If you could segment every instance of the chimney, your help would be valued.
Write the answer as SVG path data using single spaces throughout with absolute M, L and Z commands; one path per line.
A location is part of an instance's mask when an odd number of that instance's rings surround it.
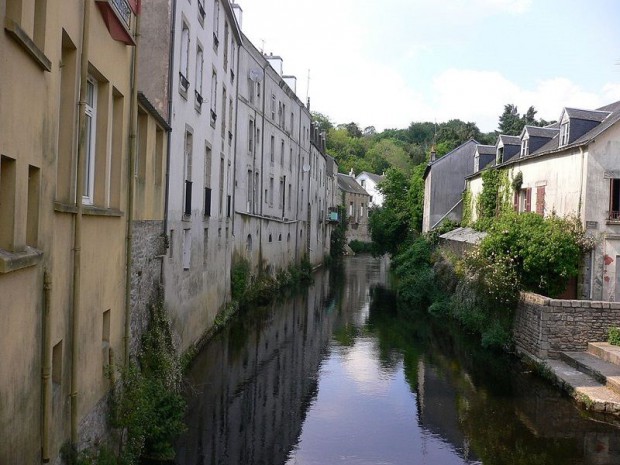
M 433 162 L 436 160 L 436 148 L 434 143 L 431 148 L 430 161 Z
M 349 173 L 349 176 L 354 177 L 355 175 L 353 168 L 352 167 Z
M 233 3 L 231 6 L 236 19 L 240 29 L 242 29 L 243 11 L 240 5 Z
M 289 75 L 285 76 L 282 76 L 283 79 L 289 87 L 296 95 L 296 90 L 297 78 L 294 76 Z
M 280 76 L 282 76 L 283 72 L 283 59 L 278 56 L 274 56 L 271 52 L 269 55 L 265 56 L 265 57 L 269 63 L 278 74 Z
M 307 97 L 307 105 L 306 105 L 308 110 L 310 111 L 310 97 Z

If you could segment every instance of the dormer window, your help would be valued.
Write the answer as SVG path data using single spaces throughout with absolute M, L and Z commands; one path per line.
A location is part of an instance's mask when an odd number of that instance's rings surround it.
M 569 121 L 565 121 L 567 122 L 563 122 L 560 126 L 559 145 L 560 147 L 568 144 L 569 138 L 569 133 L 570 125 Z
M 523 157 L 528 155 L 529 153 L 529 138 L 523 138 L 522 141 L 521 145 L 521 149 L 520 156 Z
M 496 159 L 496 164 L 501 164 L 504 160 L 503 161 L 504 147 L 502 146 L 498 146 L 497 150 Z

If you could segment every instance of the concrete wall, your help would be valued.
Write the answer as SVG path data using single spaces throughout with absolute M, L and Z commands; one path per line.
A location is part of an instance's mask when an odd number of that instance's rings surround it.
M 601 341 L 607 340 L 608 327 L 620 325 L 620 303 L 612 302 L 552 299 L 531 293 L 522 293 L 518 308 L 515 315 L 513 334 L 517 351 L 539 358 L 558 358 L 560 352 L 567 351 L 586 350 L 588 342 Z
M 74 227 L 77 209 L 75 201 L 82 193 L 76 192 L 79 82 L 84 2 L 50 0 L 46 2 L 0 2 L 0 21 L 6 28 L 0 39 L 0 137 L 2 206 L 0 213 L 0 324 L 7 337 L 0 338 L 0 352 L 5 356 L 0 368 L 0 463 L 39 463 L 57 458 L 61 444 L 70 439 L 71 383 L 75 383 L 76 413 L 79 424 L 95 410 L 108 391 L 109 383 L 104 372 L 106 347 L 111 347 L 121 357 L 123 353 L 126 245 L 127 167 L 129 130 L 131 46 L 113 39 L 95 2 L 87 2 L 90 10 L 89 51 L 89 73 L 97 84 L 97 104 L 93 120 L 95 130 L 93 192 L 84 211 L 81 235 L 80 300 L 74 303 Z M 42 395 L 45 388 L 50 390 L 49 455 L 42 456 Z M 78 441 L 103 436 L 101 426 L 89 423 L 79 433 Z M 43 278 L 45 270 L 50 275 L 49 321 L 44 320 Z M 51 361 L 52 377 L 42 381 L 42 367 Z M 79 313 L 77 337 L 72 338 L 72 322 L 77 308 Z M 14 6 L 23 4 L 26 8 L 17 12 Z M 72 367 L 78 375 L 71 380 Z M 50 338 L 48 343 L 43 336 L 47 331 Z M 104 319 L 109 325 L 104 332 Z
M 168 213 L 169 251 L 164 263 L 165 283 L 165 299 L 181 351 L 197 340 L 212 323 L 229 298 L 230 288 L 230 262 L 233 240 L 233 214 L 228 208 L 229 196 L 232 210 L 234 149 L 236 141 L 234 118 L 237 103 L 235 78 L 239 41 L 234 32 L 236 24 L 227 0 L 220 0 L 218 22 L 214 18 L 214 0 L 204 2 L 205 18 L 201 19 L 197 2 L 176 2 L 172 91 L 172 105 Z M 186 181 L 191 181 L 191 211 L 185 214 Z M 182 38 L 184 25 L 189 31 L 189 48 L 183 51 Z M 205 188 L 211 189 L 210 214 L 206 214 Z M 202 80 L 199 72 L 198 45 L 203 49 Z M 188 87 L 183 89 L 179 72 L 187 73 Z M 187 69 L 181 69 L 181 52 L 187 55 Z M 202 105 L 196 92 L 203 97 Z M 215 43 L 215 34 L 219 42 Z

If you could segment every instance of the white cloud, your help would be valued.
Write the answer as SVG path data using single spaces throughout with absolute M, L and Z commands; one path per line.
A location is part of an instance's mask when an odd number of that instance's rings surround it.
M 506 12 L 512 14 L 522 14 L 530 10 L 532 0 L 477 0 L 476 3 L 483 9 L 482 11 L 494 10 L 498 12 Z

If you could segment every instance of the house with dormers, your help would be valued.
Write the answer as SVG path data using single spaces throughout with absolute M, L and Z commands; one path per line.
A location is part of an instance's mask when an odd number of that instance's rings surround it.
M 476 140 L 471 139 L 440 158 L 436 158 L 435 153 L 431 152 L 431 159 L 424 171 L 423 177 L 425 184 L 422 232 L 429 232 L 446 219 L 460 222 L 462 217 L 462 202 L 465 185 L 465 178 L 473 173 L 476 153 L 476 148 L 480 146 Z
M 509 194 L 515 210 L 522 212 L 532 211 L 542 215 L 576 216 L 581 222 L 588 235 L 595 239 L 596 246 L 584 259 L 582 271 L 579 281 L 577 298 L 620 302 L 620 101 L 594 110 L 564 108 L 558 118 L 558 123 L 545 127 L 526 126 L 520 134 L 520 149 L 518 155 L 507 156 L 507 141 L 513 146 L 515 141 L 502 135 L 498 140 L 496 165 L 490 169 L 506 170 L 510 180 L 520 177 L 522 181 L 517 191 L 513 185 Z M 466 178 L 473 221 L 477 216 L 476 205 L 483 186 L 481 170 Z
M 521 147 L 521 138 L 518 136 L 503 135 L 499 135 L 496 144 L 496 152 L 495 163 L 498 164 L 504 163 L 520 153 Z

